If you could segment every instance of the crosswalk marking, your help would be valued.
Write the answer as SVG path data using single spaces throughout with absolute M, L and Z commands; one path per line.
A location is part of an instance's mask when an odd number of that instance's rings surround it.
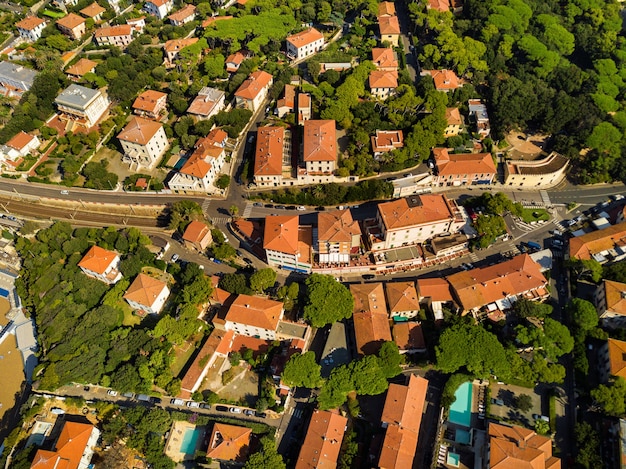
M 540 190 L 540 195 L 544 204 L 547 206 L 551 206 L 551 202 L 548 194 L 547 191 L 543 190 L 541 192 Z
M 248 218 L 252 210 L 253 206 L 252 202 L 247 202 L 246 205 L 246 207 L 243 212 L 242 217 L 244 218 Z
M 212 220 L 213 224 L 218 225 L 225 225 L 231 222 L 232 218 L 230 217 L 213 217 Z
M 206 214 L 211 203 L 211 200 L 213 199 L 206 198 L 205 199 L 202 205 L 202 211 Z

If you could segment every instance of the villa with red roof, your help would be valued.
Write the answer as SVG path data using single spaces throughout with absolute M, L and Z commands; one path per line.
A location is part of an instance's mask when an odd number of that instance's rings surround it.
M 189 223 L 184 232 L 182 237 L 185 242 L 185 245 L 202 252 L 211 244 L 212 240 L 211 232 L 208 226 L 204 223 L 194 220 Z
M 42 19 L 35 16 L 28 16 L 15 24 L 21 37 L 26 40 L 33 41 L 37 41 L 41 36 L 42 31 L 46 28 L 46 22 Z
M 349 264 L 351 255 L 358 254 L 361 243 L 361 230 L 358 222 L 353 219 L 350 210 L 346 209 L 318 213 L 318 242 L 317 246 L 318 260 L 320 264 L 334 264 L 345 265 Z
M 295 465 L 295 469 L 336 468 L 344 435 L 346 431 L 348 422 L 347 418 L 342 416 L 335 412 L 318 410 L 315 410 L 312 415 L 307 430 L 304 441 L 300 449 L 299 455 Z
M 441 187 L 446 186 L 455 186 L 481 184 L 492 184 L 497 175 L 497 170 L 491 153 L 466 153 L 450 154 L 448 148 L 433 148 L 433 155 L 435 168 L 433 181 L 433 185 Z
M 394 321 L 403 321 L 416 316 L 419 312 L 420 306 L 414 282 L 409 280 L 408 282 L 389 282 L 385 283 L 385 288 L 390 316 Z
M 172 177 L 168 183 L 168 187 L 173 191 L 177 193 L 212 193 L 218 190 L 214 185 L 214 182 L 218 176 L 226 160 L 226 152 L 225 147 L 228 136 L 226 132 L 220 128 L 214 128 L 207 136 L 198 140 L 194 147 L 194 151 L 178 172 Z
M 397 16 L 378 16 L 378 23 L 381 40 L 382 44 L 386 42 L 395 47 L 397 47 L 399 42 L 400 32 L 400 27 L 399 22 Z M 384 2 L 387 3 L 392 3 L 390 2 Z
M 97 45 L 101 47 L 106 46 L 115 46 L 124 49 L 132 42 L 132 27 L 127 24 L 100 28 L 95 31 L 94 35 L 94 39 Z
M 488 429 L 488 443 L 484 447 L 484 459 L 490 469 L 517 469 L 525 467 L 535 469 L 561 469 L 561 460 L 552 455 L 552 440 L 547 436 L 539 435 L 534 431 L 515 425 L 508 425 L 489 422 Z
M 71 39 L 76 40 L 80 39 L 86 32 L 86 26 L 84 18 L 73 13 L 69 13 L 68 15 L 62 18 L 58 19 L 56 23 L 59 30 L 64 34 L 70 37 Z
M 445 114 L 447 123 L 447 127 L 444 131 L 444 136 L 446 138 L 458 135 L 461 131 L 463 126 L 463 119 L 460 113 L 459 108 L 446 108 L 446 112 Z
M 65 72 L 70 80 L 75 81 L 79 81 L 85 74 L 94 72 L 96 67 L 99 63 L 88 59 L 82 58 L 73 65 L 67 68 Z
M 162 309 L 169 295 L 170 291 L 165 282 L 159 280 L 144 274 L 140 273 L 129 287 L 123 297 L 139 316 L 144 316 L 148 314 L 158 315 Z
M 65 421 L 58 437 L 51 450 L 38 449 L 31 465 L 31 469 L 85 469 L 89 467 L 101 432 L 94 425 L 69 421 Z
M 337 141 L 335 124 L 335 120 L 308 120 L 304 122 L 304 129 L 302 157 L 305 165 L 307 175 L 316 176 L 331 176 L 336 169 L 337 155 Z
M 255 337 L 265 340 L 276 340 L 278 325 L 284 315 L 283 303 L 281 302 L 255 296 L 239 294 L 229 306 L 224 319 L 224 326 L 225 330 L 232 330 L 237 334 Z
M 383 287 L 383 283 L 376 282 L 374 283 L 360 283 L 350 284 L 350 292 L 354 300 L 354 306 L 353 313 L 366 312 L 370 311 L 377 312 L 381 312 L 387 315 L 387 307 Z
M 39 147 L 41 143 L 37 137 L 26 133 L 24 131 L 20 131 L 5 144 L 0 147 L 0 166 L 7 165 L 13 168 L 17 167 L 24 157 L 35 152 Z
M 398 67 L 398 57 L 396 52 L 391 48 L 372 48 L 372 60 L 377 69 L 383 71 L 397 71 Z
M 263 241 L 263 248 L 266 254 L 267 262 L 270 266 L 279 267 L 288 270 L 292 270 L 302 272 L 310 272 L 312 265 L 312 230 L 310 226 L 299 226 L 299 218 L 297 215 L 266 216 Z
M 151 119 L 158 120 L 160 119 L 162 115 L 167 113 L 167 94 L 165 93 L 153 90 L 146 90 L 136 98 L 132 106 L 133 112 L 139 116 Z
M 196 119 L 203 120 L 209 119 L 221 111 L 225 109 L 225 92 L 216 88 L 208 87 L 203 87 L 194 99 L 187 110 L 187 113 L 192 114 Z
M 378 162 L 384 154 L 403 147 L 404 146 L 403 139 L 403 134 L 402 130 L 391 130 L 389 131 L 377 129 L 375 134 L 371 138 L 372 149 L 374 157 Z
M 594 294 L 593 301 L 597 309 L 600 320 L 603 326 L 614 329 L 626 327 L 626 283 L 624 283 L 608 280 L 603 280 Z
M 398 86 L 397 72 L 378 70 L 372 70 L 369 75 L 368 84 L 371 94 L 375 97 L 381 100 L 385 100 L 394 94 Z
M 462 211 L 453 200 L 448 199 L 444 194 L 422 194 L 379 204 L 377 208 L 378 212 L 376 219 L 365 221 L 367 239 L 372 251 L 380 251 L 420 243 L 441 234 L 458 232 L 465 223 Z
M 124 129 L 119 133 L 117 137 L 120 142 L 124 152 L 123 160 L 131 165 L 135 165 L 137 169 L 145 168 L 150 169 L 156 165 L 169 147 L 169 143 L 162 124 L 139 116 L 133 116 Z
M 126 20 L 126 23 L 130 25 L 132 27 L 133 31 L 139 34 L 143 34 L 143 32 L 145 25 L 145 16 L 140 16 L 142 17 L 134 18 L 130 18 Z
M 417 448 L 422 418 L 424 412 L 428 387 L 428 380 L 424 378 L 411 374 L 408 381 L 407 386 L 393 383 L 389 385 L 381 418 L 381 423 L 385 433 L 378 461 L 377 468 L 412 468 Z
M 442 70 L 423 70 L 421 73 L 422 76 L 431 76 L 435 84 L 435 88 L 439 91 L 446 92 L 453 91 L 462 86 L 462 84 L 455 72 L 451 70 L 444 69 Z
M 179 59 L 180 53 L 183 49 L 196 43 L 199 39 L 195 37 L 190 38 L 174 39 L 166 41 L 163 47 L 165 53 L 164 64 L 167 69 L 175 67 L 175 61 Z
M 273 79 L 272 75 L 264 71 L 259 70 L 252 73 L 240 86 L 235 93 L 236 107 L 248 109 L 254 112 L 258 109 L 266 98 L 269 90 L 273 83 Z
M 254 167 L 254 181 L 257 186 L 262 187 L 274 187 L 281 186 L 284 178 L 289 179 L 291 175 L 291 153 L 290 155 L 291 144 L 290 131 L 281 126 L 269 126 L 258 128 L 257 134 Z
M 114 251 L 110 251 L 96 246 L 92 246 L 78 264 L 78 267 L 87 275 L 109 284 L 113 284 L 117 282 L 123 277 L 119 270 L 120 258 L 118 254 Z
M 174 26 L 181 26 L 194 20 L 196 15 L 196 6 L 191 4 L 187 4 L 179 10 L 172 14 L 168 18 L 169 22 Z
M 104 12 L 106 12 L 106 9 L 100 6 L 97 2 L 93 2 L 93 3 L 84 8 L 80 10 L 80 14 L 84 16 L 85 18 L 89 18 L 93 19 L 96 23 L 100 21 Z
M 235 53 L 228 56 L 225 62 L 225 68 L 228 73 L 236 73 L 244 60 L 245 60 L 245 56 L 239 51 Z
M 244 427 L 215 422 L 208 440 L 208 446 L 206 450 L 207 457 L 218 461 L 227 461 L 241 463 L 247 461 L 250 450 L 250 446 L 252 434 L 252 430 L 248 427 Z
M 309 28 L 309 29 L 287 37 L 286 40 L 287 56 L 295 60 L 299 60 L 309 56 L 323 49 L 324 45 L 324 38 L 323 34 L 314 28 Z
M 169 13 L 173 8 L 173 0 L 148 0 L 144 5 L 143 9 L 149 14 L 157 17 L 158 19 L 163 20 Z

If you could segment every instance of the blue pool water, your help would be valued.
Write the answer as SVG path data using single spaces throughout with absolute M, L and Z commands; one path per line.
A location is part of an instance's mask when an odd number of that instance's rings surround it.
M 463 444 L 469 444 L 470 442 L 470 434 L 468 431 L 461 429 L 456 429 L 455 436 L 455 442 Z
M 447 455 L 447 464 L 450 465 L 457 467 L 460 465 L 460 455 L 455 453 L 449 452 Z
M 193 429 L 186 429 L 182 440 L 180 452 L 189 455 L 194 455 L 197 445 L 197 441 L 200 437 L 202 433 L 202 429 L 197 428 Z
M 467 427 L 470 427 L 471 417 L 472 389 L 472 382 L 464 382 L 455 392 L 455 402 L 450 406 L 449 417 L 449 421 L 453 423 Z
M 9 296 L 9 291 L 5 289 L 1 288 L 0 289 L 0 296 L 6 298 L 10 297 Z

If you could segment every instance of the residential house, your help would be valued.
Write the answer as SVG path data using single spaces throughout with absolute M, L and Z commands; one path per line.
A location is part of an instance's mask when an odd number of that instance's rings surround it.
M 267 262 L 270 266 L 279 267 L 286 270 L 307 273 L 311 271 L 312 264 L 311 260 L 312 254 L 312 231 L 310 226 L 299 226 L 299 217 L 296 215 L 283 215 L 277 216 L 266 216 L 263 241 L 263 248 L 266 254 Z
M 606 342 L 598 349 L 598 364 L 600 379 L 603 383 L 607 383 L 610 377 L 620 377 L 626 379 L 626 342 L 612 338 L 608 338 Z
M 144 316 L 148 314 L 158 315 L 162 309 L 169 295 L 170 291 L 166 283 L 162 281 L 144 274 L 139 273 L 127 290 L 123 297 L 139 316 Z
M 10 97 L 21 97 L 24 92 L 30 90 L 37 73 L 34 71 L 21 65 L 14 64 L 6 61 L 0 61 L 0 94 Z
M 95 24 L 102 20 L 102 16 L 106 9 L 100 6 L 97 2 L 93 2 L 93 3 L 84 8 L 80 10 L 80 14 L 86 18 L 90 18 L 94 20 Z
M 254 167 L 254 183 L 259 187 L 276 187 L 282 185 L 283 177 L 289 178 L 291 174 L 291 138 L 289 130 L 279 126 L 259 127 L 257 133 Z
M 428 380 L 424 378 L 411 374 L 408 379 L 407 386 L 394 383 L 390 384 L 386 396 L 380 423 L 385 432 L 381 450 L 376 467 L 383 469 L 404 468 L 410 468 L 414 466 L 414 461 L 417 448 L 422 418 L 427 400 Z
M 391 48 L 372 48 L 372 60 L 377 70 L 393 72 L 398 70 L 398 57 L 396 52 Z
M 168 18 L 169 22 L 174 26 L 181 26 L 194 20 L 196 16 L 196 6 L 191 4 L 186 4 L 184 7 L 172 14 Z
M 383 44 L 388 43 L 392 46 L 397 47 L 399 42 L 400 30 L 399 22 L 397 16 L 379 16 L 378 19 L 379 30 L 381 38 L 381 41 Z
M 604 327 L 612 328 L 621 328 L 626 327 L 626 284 L 609 280 L 604 280 L 597 289 L 594 296 L 593 301 L 597 309 L 600 320 Z
M 300 449 L 299 455 L 295 465 L 295 469 L 334 468 L 337 464 L 343 438 L 346 431 L 348 422 L 347 418 L 342 416 L 337 413 L 329 411 L 315 410 L 312 415 L 307 430 L 304 441 Z
M 278 118 L 283 118 L 287 114 L 294 112 L 296 108 L 296 88 L 292 85 L 286 83 L 284 90 L 282 98 L 277 101 L 276 110 Z
M 431 9 L 436 10 L 442 12 L 449 12 L 450 10 L 450 0 L 428 0 L 427 5 L 427 9 Z
M 107 250 L 94 245 L 87 252 L 79 262 L 78 266 L 85 274 L 108 284 L 112 284 L 116 283 L 123 277 L 119 270 L 120 258 L 116 252 Z
M 626 257 L 626 221 L 600 230 L 591 232 L 580 236 L 574 237 L 569 240 L 569 258 L 574 259 L 587 260 L 594 259 L 601 263 L 620 260 Z
M 0 166 L 7 165 L 13 168 L 17 167 L 24 157 L 35 152 L 39 147 L 41 143 L 37 137 L 26 133 L 24 131 L 20 131 L 5 144 L 0 147 Z
M 382 100 L 386 100 L 389 97 L 394 94 L 398 86 L 397 72 L 393 72 L 377 70 L 371 70 L 368 81 L 371 94 L 377 98 Z
M 249 109 L 254 112 L 259 108 L 266 98 L 269 90 L 273 83 L 273 76 L 270 74 L 261 70 L 254 72 L 243 82 L 235 93 L 236 107 Z
M 119 15 L 121 13 L 121 9 L 119 4 L 120 0 L 107 0 L 107 2 L 110 8 L 114 11 L 116 15 Z
M 287 56 L 294 60 L 300 60 L 313 54 L 323 49 L 325 43 L 323 34 L 314 28 L 309 28 L 309 29 L 287 37 L 286 40 Z
M 58 437 L 52 446 L 51 450 L 38 449 L 31 465 L 31 469 L 86 469 L 90 466 L 92 457 L 101 433 L 94 425 L 87 423 L 81 423 L 67 420 L 62 422 L 62 427 Z
M 187 248 L 195 249 L 203 253 L 212 242 L 212 238 L 211 231 L 208 226 L 204 223 L 194 220 L 189 223 L 184 232 L 182 238 Z
M 381 17 L 396 16 L 396 13 L 395 6 L 394 2 L 387 1 L 383 1 L 378 4 L 378 10 L 377 17 Z
M 233 330 L 236 334 L 259 338 L 265 340 L 276 340 L 278 326 L 283 317 L 284 311 L 282 302 L 254 296 L 239 294 L 229 306 L 224 319 L 224 330 Z
M 136 98 L 132 106 L 133 112 L 138 115 L 149 119 L 160 120 L 167 112 L 167 94 L 165 93 L 153 90 L 146 90 Z
M 312 175 L 330 175 L 335 171 L 337 158 L 337 142 L 335 124 L 335 120 L 308 120 L 304 122 L 303 153 L 302 157 L 305 164 L 307 174 Z
M 569 165 L 569 159 L 555 152 L 551 152 L 548 156 L 539 160 L 507 160 L 504 164 L 504 183 L 509 186 L 515 186 L 516 188 L 543 189 L 552 187 L 560 183 L 565 176 L 566 170 Z
M 408 321 L 406 322 L 394 322 L 392 329 L 393 340 L 398 347 L 401 354 L 407 354 L 426 352 L 426 345 L 420 321 Z
M 380 160 L 384 154 L 403 147 L 403 134 L 402 130 L 396 130 L 386 131 L 377 129 L 375 135 L 371 137 L 372 151 L 376 160 Z
M 456 309 L 450 288 L 450 284 L 446 279 L 440 278 L 421 278 L 416 280 L 417 292 L 420 303 L 424 303 L 433 313 L 435 320 L 440 321 L 444 319 L 443 308 L 446 307 L 451 311 L 455 311 Z
M 124 49 L 132 42 L 132 27 L 128 24 L 100 28 L 95 31 L 94 35 L 94 39 L 97 45 L 101 47 L 106 46 L 115 46 Z
M 198 42 L 199 38 L 185 38 L 181 39 L 175 39 L 166 41 L 164 45 L 165 57 L 164 64 L 166 68 L 170 68 L 174 67 L 174 62 L 179 59 L 181 50 Z
M 218 461 L 229 461 L 235 463 L 243 463 L 248 460 L 251 446 L 252 432 L 250 428 L 215 422 L 208 440 L 208 446 L 206 449 L 206 457 Z
M 215 88 L 207 87 L 203 87 L 194 99 L 187 110 L 187 113 L 194 115 L 198 120 L 207 120 L 219 113 L 221 111 L 225 109 L 225 92 Z
M 305 121 L 311 120 L 312 111 L 311 96 L 307 93 L 301 93 L 299 92 L 297 96 L 297 118 L 296 123 L 299 125 L 303 125 Z
M 228 137 L 225 131 L 220 128 L 214 128 L 207 136 L 198 140 L 194 147 L 194 151 L 184 164 L 180 170 L 172 177 L 168 183 L 169 188 L 177 193 L 198 192 L 206 193 L 215 191 L 214 182 L 218 176 L 226 160 L 226 153 L 225 148 Z
M 541 301 L 549 297 L 548 282 L 542 273 L 539 265 L 527 254 L 522 254 L 503 262 L 489 266 L 459 272 L 447 277 L 455 302 L 460 305 L 463 314 L 470 312 L 475 313 L 485 307 L 490 314 L 496 311 L 507 311 L 518 299 L 525 299 L 533 301 Z
M 350 261 L 350 256 L 358 254 L 360 246 L 361 236 L 361 230 L 358 222 L 353 219 L 350 210 L 346 209 L 318 213 L 317 245 L 318 261 L 321 264 L 333 264 L 348 265 Z
M 477 185 L 492 184 L 497 175 L 497 170 L 492 155 L 488 153 L 454 153 L 450 154 L 448 148 L 433 148 L 434 171 L 433 186 L 448 186 Z
M 46 26 L 46 22 L 42 19 L 35 16 L 28 16 L 15 24 L 19 34 L 23 39 L 34 42 L 38 40 L 41 36 L 42 32 Z
M 89 128 L 93 127 L 106 113 L 110 103 L 105 94 L 99 90 L 93 90 L 77 84 L 72 84 L 55 98 L 59 116 L 62 120 L 77 124 Z
M 434 82 L 435 88 L 439 91 L 446 92 L 453 91 L 457 89 L 462 86 L 462 84 L 458 77 L 453 71 L 444 69 L 445 70 L 423 70 L 421 73 L 422 76 L 431 76 Z
M 58 19 L 56 23 L 59 30 L 64 34 L 71 38 L 69 39 L 78 40 L 85 34 L 86 30 L 86 26 L 85 19 L 73 13 L 69 13 L 69 14 L 62 18 Z
M 372 251 L 378 251 L 421 243 L 438 235 L 458 232 L 465 224 L 462 209 L 457 206 L 454 200 L 450 200 L 444 194 L 421 194 L 379 204 L 376 219 L 372 220 L 366 220 L 365 224 L 368 242 Z
M 352 294 L 354 301 L 354 308 L 353 313 L 373 311 L 385 313 L 387 316 L 387 307 L 383 288 L 383 284 L 379 282 L 372 283 L 350 284 L 350 293 Z
M 386 282 L 385 287 L 390 316 L 394 321 L 399 322 L 405 321 L 418 315 L 420 308 L 419 301 L 414 282 L 410 281 L 408 282 Z
M 447 127 L 444 131 L 444 137 L 447 138 L 459 135 L 462 129 L 463 125 L 463 119 L 460 113 L 459 108 L 446 108 L 446 112 L 445 115 L 447 123 Z
M 487 138 L 490 134 L 490 123 L 487 111 L 487 107 L 484 105 L 480 99 L 470 99 L 468 102 L 468 107 L 470 120 L 474 123 L 476 127 L 476 132 L 483 138 Z
M 357 353 L 361 356 L 377 354 L 384 343 L 392 340 L 389 319 L 386 313 L 382 311 L 368 311 L 354 313 L 352 317 L 354 328 L 355 340 Z
M 123 160 L 131 165 L 136 165 L 137 169 L 143 168 L 150 169 L 156 165 L 169 147 L 169 143 L 163 127 L 161 123 L 138 116 L 133 116 L 127 125 L 117 136 L 124 150 Z
M 239 68 L 246 57 L 239 51 L 235 53 L 228 56 L 225 62 L 226 71 L 229 73 L 236 73 L 239 69 Z
M 70 80 L 74 81 L 78 81 L 83 78 L 85 74 L 94 72 L 95 68 L 98 64 L 97 62 L 84 58 L 82 58 L 73 65 L 67 68 L 65 72 Z
M 162 21 L 166 17 L 173 8 L 173 0 L 147 0 L 143 8 L 148 14 L 155 16 Z
M 129 19 L 126 20 L 126 23 L 132 27 L 134 33 L 141 34 L 143 34 L 143 31 L 146 23 L 145 22 L 145 16 L 141 16 L 141 17 Z
M 552 455 L 552 439 L 547 436 L 539 435 L 534 431 L 515 425 L 508 425 L 489 422 L 488 427 L 488 442 L 485 446 L 483 455 L 485 463 L 492 469 L 516 469 L 524 467 L 536 469 L 561 469 L 561 460 Z

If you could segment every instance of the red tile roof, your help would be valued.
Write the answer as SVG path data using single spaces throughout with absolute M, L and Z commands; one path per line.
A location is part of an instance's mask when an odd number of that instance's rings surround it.
M 34 29 L 41 24 L 46 22 L 44 20 L 39 18 L 35 16 L 28 16 L 14 25 L 19 28 L 30 31 Z
M 134 115 L 127 125 L 117 137 L 120 141 L 124 141 L 146 145 L 162 127 L 160 123 Z
M 472 153 L 450 154 L 446 148 L 433 148 L 433 153 L 439 176 L 481 174 L 490 174 L 495 175 L 497 172 L 491 153 Z
M 198 42 L 199 38 L 186 38 L 182 39 L 175 39 L 166 41 L 164 45 L 164 50 L 167 52 L 172 52 L 179 51 Z
M 94 34 L 95 38 L 110 37 L 131 36 L 132 32 L 132 26 L 127 24 L 123 24 L 125 25 L 120 25 L 108 27 L 103 27 L 96 30 Z
M 610 375 L 618 377 L 626 378 L 626 342 L 617 339 L 609 338 L 607 341 L 608 353 L 610 369 Z
M 232 343 L 235 335 L 234 331 L 225 331 L 218 329 L 214 329 L 209 336 L 196 356 L 193 362 L 181 380 L 181 396 L 188 397 L 190 392 L 201 376 L 205 366 L 200 363 L 206 363 L 213 354 L 217 353 L 223 356 L 227 356 L 230 352 Z
M 119 255 L 116 252 L 103 249 L 97 246 L 92 246 L 78 264 L 78 266 L 95 273 L 100 274 L 104 274 L 104 273 Z
M 75 28 L 80 25 L 85 23 L 85 19 L 73 13 L 71 13 L 66 16 L 56 21 L 58 25 L 62 26 L 71 30 Z
M 156 110 L 159 103 L 162 99 L 167 97 L 168 94 L 153 90 L 146 90 L 137 97 L 134 102 L 132 108 L 147 112 L 154 113 Z
M 298 237 L 299 217 L 296 215 L 282 215 L 278 216 L 268 216 L 265 220 L 265 224 L 263 244 L 263 248 L 266 249 L 296 255 L 298 252 Z
M 23 131 L 21 131 L 8 141 L 6 145 L 14 149 L 19 151 L 26 147 L 35 137 Z
M 192 243 L 198 243 L 202 241 L 209 232 L 209 227 L 205 224 L 201 222 L 194 220 L 189 223 L 185 230 L 183 234 L 183 239 Z
M 422 71 L 422 75 L 430 75 L 433 79 L 436 89 L 440 91 L 445 91 L 454 90 L 462 86 L 457 75 L 453 71 L 444 69 L 445 70 L 426 70 Z
M 172 14 L 167 17 L 171 21 L 176 21 L 181 22 L 193 15 L 195 15 L 197 9 L 195 5 L 187 4 L 179 10 Z
M 370 355 L 378 353 L 384 342 L 392 340 L 388 315 L 384 311 L 375 312 L 370 311 L 366 312 L 358 312 L 353 314 L 353 320 L 356 344 L 357 351 L 362 355 Z
M 206 456 L 210 458 L 222 461 L 229 461 L 246 462 L 249 453 L 252 431 L 250 428 L 231 425 L 220 423 L 214 423 L 212 431 L 209 440 Z
M 248 325 L 268 330 L 275 331 L 282 316 L 283 308 L 283 303 L 265 298 L 240 294 L 235 299 L 228 309 L 224 320 L 234 323 Z
M 390 312 L 393 317 L 395 312 L 414 311 L 418 311 L 420 308 L 419 302 L 413 281 L 407 282 L 387 282 L 385 285 L 386 294 Z
M 384 1 L 379 3 L 377 16 L 394 16 L 396 15 L 395 4 L 392 2 L 388 1 Z
M 375 283 L 350 284 L 350 291 L 354 300 L 354 313 L 371 311 L 378 312 L 384 312 L 387 316 L 387 308 L 382 283 Z
M 626 316 L 626 284 L 608 280 L 604 280 L 604 291 L 606 302 L 606 310 L 611 311 L 612 313 Z
M 89 424 L 65 421 L 59 437 L 56 442 L 54 451 L 38 450 L 31 466 L 31 469 L 76 469 L 78 468 L 94 428 L 93 425 Z
M 460 108 L 446 108 L 446 116 L 447 124 L 450 125 L 462 125 L 463 123 L 459 109 Z
M 402 322 L 394 323 L 392 331 L 394 341 L 398 346 L 401 351 L 406 350 L 418 350 L 426 348 L 425 340 L 424 337 L 420 322 L 412 321 L 407 322 Z
M 225 61 L 226 69 L 228 72 L 232 73 L 236 72 L 241 64 L 245 60 L 245 56 L 240 52 L 236 52 L 235 54 L 231 54 Z
M 324 38 L 323 34 L 314 28 L 310 28 L 306 30 L 287 37 L 286 41 L 290 43 L 295 47 L 299 49 L 300 48 L 313 43 L 319 40 Z
M 93 18 L 105 12 L 107 10 L 106 9 L 100 6 L 97 2 L 93 2 L 93 3 L 89 5 L 81 10 L 80 11 L 81 14 L 86 17 Z
M 593 255 L 612 249 L 617 246 L 626 246 L 626 221 L 606 228 L 601 230 L 591 232 L 581 236 L 575 237 L 570 239 L 569 253 L 571 258 L 575 258 L 585 260 L 591 259 Z
M 397 55 L 392 48 L 372 48 L 372 60 L 377 68 L 381 69 L 388 68 L 392 68 L 397 69 L 398 65 L 398 60 Z
M 382 131 L 384 130 L 376 130 L 376 134 L 371 137 L 372 150 L 376 153 L 379 152 L 388 152 L 398 148 L 403 148 L 403 132 L 400 130 Z
M 151 307 L 162 292 L 163 290 L 167 288 L 167 284 L 164 282 L 144 274 L 140 273 L 129 287 L 123 297 L 123 298 L 147 307 Z
M 66 73 L 71 75 L 83 77 L 87 73 L 92 72 L 98 64 L 97 62 L 88 59 L 82 58 L 71 66 L 66 69 Z
M 430 194 L 424 195 L 411 196 L 411 200 L 415 200 L 417 204 L 409 204 L 408 198 L 404 198 L 389 202 L 382 203 L 378 205 L 378 211 L 387 230 L 392 230 L 406 227 L 430 224 L 453 218 L 453 216 L 448 199 L 442 194 Z
M 450 291 L 450 285 L 448 281 L 442 278 L 423 278 L 416 280 L 417 288 L 419 298 L 429 298 L 433 301 L 438 302 L 449 302 L 453 301 L 452 295 Z
M 261 91 L 269 86 L 273 79 L 272 75 L 263 71 L 256 71 L 251 74 L 250 77 L 243 82 L 235 93 L 235 96 L 246 99 L 255 99 Z
M 380 34 L 383 35 L 400 35 L 400 28 L 398 18 L 395 16 L 379 16 L 378 18 Z
M 552 455 L 552 442 L 550 438 L 536 434 L 534 431 L 514 425 L 510 426 L 493 423 L 489 423 L 488 433 L 489 437 L 489 463 L 491 469 L 518 469 L 522 468 L 535 469 L 561 469 L 561 461 Z
M 258 128 L 257 137 L 255 158 L 254 165 L 254 176 L 278 176 L 282 175 L 284 142 L 285 138 L 285 131 L 284 127 L 276 126 Z
M 310 161 L 336 161 L 337 157 L 337 142 L 335 124 L 335 120 L 308 120 L 304 122 L 303 153 L 303 159 L 305 162 Z
M 194 147 L 194 151 L 179 172 L 185 174 L 201 179 L 205 177 L 212 167 L 213 159 L 219 158 L 224 151 L 223 145 L 227 137 L 226 132 L 221 129 L 217 128 L 211 131 L 207 136 L 198 140 Z
M 301 447 L 295 469 L 332 468 L 336 467 L 343 438 L 348 420 L 344 417 L 334 412 L 315 410 L 311 418 L 304 441 Z
M 344 242 L 348 243 L 352 241 L 353 237 L 361 234 L 360 226 L 352 217 L 350 210 L 334 210 L 326 212 L 322 212 L 318 213 L 318 239 L 320 243 L 339 243 Z
M 376 70 L 371 70 L 369 77 L 369 88 L 373 90 L 379 88 L 390 88 L 394 89 L 398 87 L 397 72 L 390 71 Z

